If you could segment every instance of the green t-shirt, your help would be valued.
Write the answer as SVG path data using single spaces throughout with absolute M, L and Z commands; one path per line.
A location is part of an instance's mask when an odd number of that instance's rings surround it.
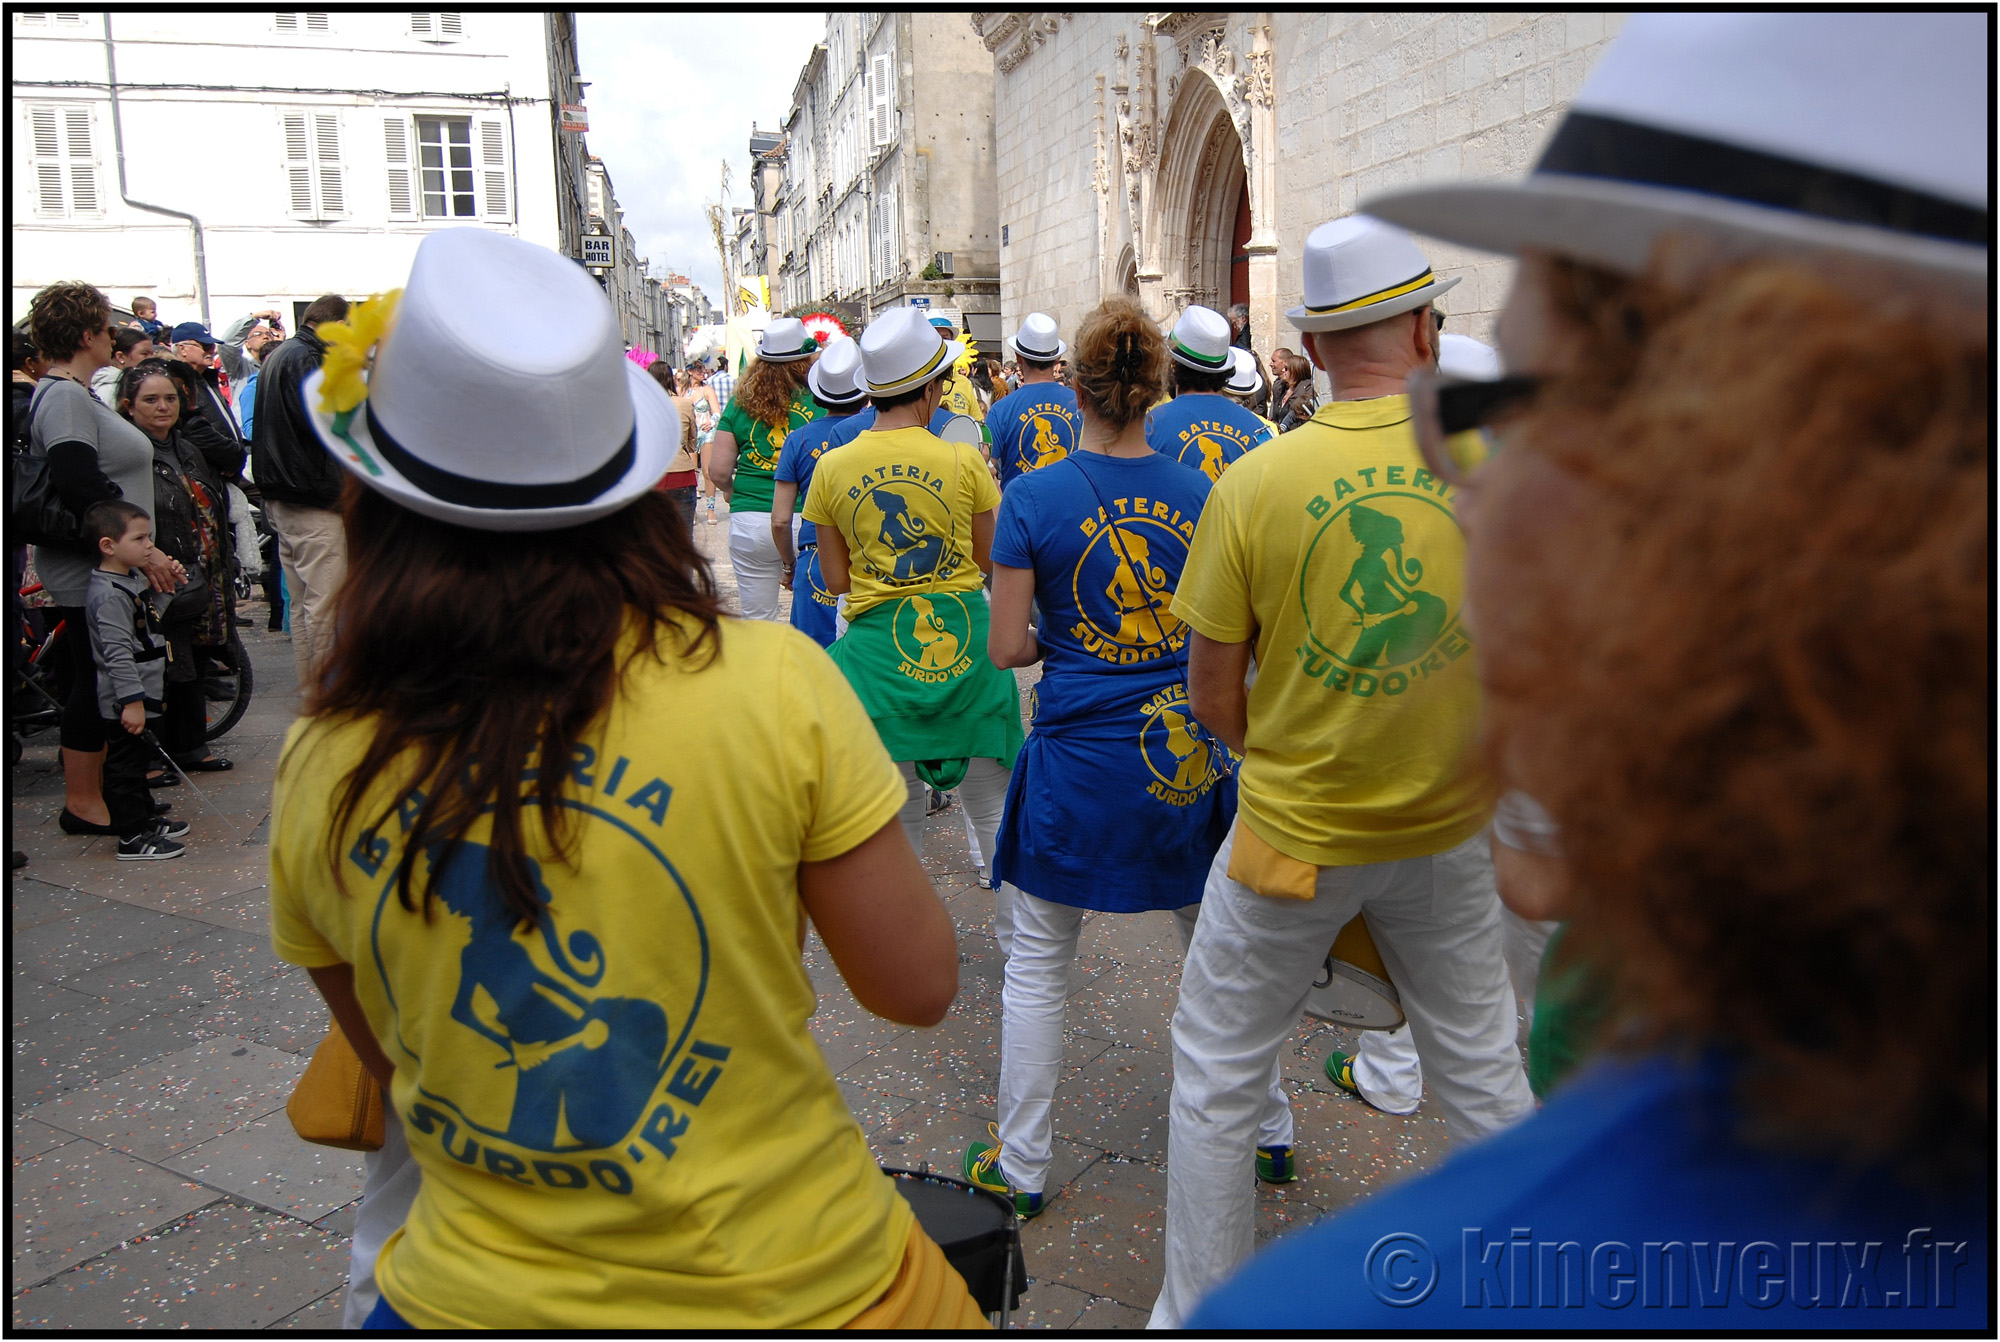
M 794 392 L 787 425 L 781 430 L 751 418 L 733 395 L 715 425 L 716 430 L 734 435 L 739 449 L 730 502 L 731 513 L 770 512 L 772 507 L 773 478 L 783 444 L 788 433 L 822 416 L 824 411 L 803 388 Z

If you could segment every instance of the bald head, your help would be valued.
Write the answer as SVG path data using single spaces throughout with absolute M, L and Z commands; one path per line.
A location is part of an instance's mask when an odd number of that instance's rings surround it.
M 1378 322 L 1346 330 L 1302 333 L 1302 341 L 1313 364 L 1327 373 L 1335 400 L 1364 399 L 1402 393 L 1411 371 L 1436 366 L 1438 354 L 1437 328 L 1431 307 L 1425 306 Z

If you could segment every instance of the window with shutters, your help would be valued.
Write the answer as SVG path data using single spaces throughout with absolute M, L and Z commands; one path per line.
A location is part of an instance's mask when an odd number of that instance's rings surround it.
M 282 114 L 285 177 L 288 196 L 288 213 L 298 218 L 327 219 L 346 215 L 339 117 L 335 112 L 288 111 Z
M 281 33 L 325 33 L 330 31 L 330 11 L 307 11 L 303 12 L 280 12 L 274 15 L 275 30 Z
M 508 161 L 503 123 L 497 118 L 483 117 L 478 119 L 480 204 L 482 214 L 488 218 L 506 218 L 509 213 L 508 186 Z
M 883 54 L 871 57 L 871 71 L 868 83 L 870 112 L 869 119 L 871 143 L 877 146 L 889 144 L 894 140 L 896 132 L 896 112 L 894 96 L 894 54 Z
M 423 217 L 428 218 L 475 218 L 480 213 L 473 161 L 472 124 L 468 117 L 416 117 Z
M 17 26 L 23 28 L 80 29 L 86 27 L 84 15 L 80 12 L 21 12 L 16 14 Z
M 74 105 L 35 105 L 28 108 L 31 148 L 31 167 L 35 188 L 35 213 L 47 217 L 74 217 L 100 214 L 102 208 L 89 107 Z
M 410 29 L 412 36 L 434 43 L 448 43 L 460 40 L 463 36 L 463 14 L 457 11 L 442 12 L 411 12 L 410 17 Z

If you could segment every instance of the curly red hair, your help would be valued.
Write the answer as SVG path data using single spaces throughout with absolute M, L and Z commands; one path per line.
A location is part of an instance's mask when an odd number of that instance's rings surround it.
M 1986 1151 L 1992 1061 L 1989 543 L 1989 356 L 1983 316 L 1916 292 L 1888 295 L 1778 261 L 1740 265 L 1691 284 L 1665 282 L 1665 258 L 1648 279 L 1628 280 L 1564 262 L 1542 272 L 1557 332 L 1573 339 L 1580 363 L 1552 381 L 1506 448 L 1537 454 L 1583 484 L 1575 517 L 1539 536 L 1506 604 L 1509 632 L 1531 631 L 1522 655 L 1489 661 L 1489 749 L 1560 821 L 1576 906 L 1569 947 L 1611 978 L 1624 1015 L 1609 1030 L 1625 1046 L 1724 1044 L 1742 1056 L 1748 1137 L 1866 1162 L 1962 1172 Z

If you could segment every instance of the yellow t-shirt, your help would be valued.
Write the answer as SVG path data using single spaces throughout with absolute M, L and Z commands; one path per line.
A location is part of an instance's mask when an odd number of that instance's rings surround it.
M 864 431 L 837 451 L 823 457 L 814 473 L 801 515 L 817 526 L 833 526 L 845 537 L 850 553 L 849 621 L 884 601 L 913 593 L 978 591 L 984 577 L 973 561 L 971 520 L 975 514 L 998 508 L 1001 495 L 977 447 L 943 441 L 921 426 L 887 431 Z
M 1490 811 L 1486 781 L 1473 756 L 1481 703 L 1471 642 L 1463 622 L 1465 548 L 1449 490 L 1425 468 L 1414 440 L 1406 396 L 1324 404 L 1309 422 L 1244 454 L 1216 484 L 1200 522 L 1171 609 L 1204 636 L 1224 643 L 1255 639 L 1257 674 L 1248 699 L 1247 755 L 1240 773 L 1240 814 L 1260 838 L 1293 858 L 1325 867 L 1390 861 L 1445 851 L 1477 833 Z
M 872 1304 L 896 1277 L 912 1218 L 873 1158 L 806 1026 L 817 1002 L 799 955 L 798 864 L 847 853 L 895 817 L 908 790 L 847 682 L 817 645 L 784 624 L 724 619 L 721 654 L 700 670 L 645 657 L 629 666 L 619 697 L 574 753 L 565 803 L 575 824 L 575 863 L 553 857 L 532 810 L 523 825 L 548 908 L 537 932 L 519 931 L 485 872 L 484 824 L 437 881 L 429 918 L 401 908 L 391 885 L 413 799 L 386 814 L 403 787 L 382 780 L 338 844 L 339 890 L 327 833 L 341 787 L 369 740 L 368 723 L 301 720 L 290 731 L 276 786 L 271 851 L 272 937 L 278 956 L 306 967 L 353 964 L 357 996 L 396 1070 L 393 1099 L 424 1181 L 407 1221 L 377 1262 L 384 1296 L 420 1328 L 760 1330 L 840 1325 Z M 688 723 L 734 723 L 727 768 L 689 747 Z M 433 884 L 421 858 L 412 891 Z
M 966 415 L 978 422 L 984 422 L 984 413 L 976 388 L 969 378 L 956 372 L 947 376 L 942 404 L 950 413 Z

